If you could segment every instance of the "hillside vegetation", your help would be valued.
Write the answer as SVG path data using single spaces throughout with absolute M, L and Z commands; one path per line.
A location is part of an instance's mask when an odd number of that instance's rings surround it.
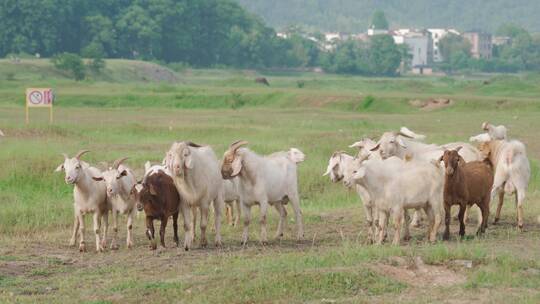
M 514 23 L 522 26 L 532 31 L 540 31 L 540 18 L 536 15 L 540 8 L 540 2 L 535 0 L 510 1 L 506 0 L 462 0 L 444 1 L 422 0 L 384 0 L 380 1 L 364 0 L 276 0 L 272 1 L 262 0 L 237 0 L 249 10 L 263 17 L 270 25 L 280 28 L 293 24 L 304 25 L 313 29 L 352 32 L 362 32 L 366 30 L 371 16 L 376 9 L 384 10 L 390 22 L 391 27 L 450 27 L 462 30 L 480 29 L 494 31 L 503 23 Z

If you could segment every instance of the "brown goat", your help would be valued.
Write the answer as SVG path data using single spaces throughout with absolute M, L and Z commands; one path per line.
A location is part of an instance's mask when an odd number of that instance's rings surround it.
M 139 211 L 144 210 L 146 215 L 146 225 L 147 229 L 146 234 L 150 241 L 150 249 L 155 250 L 157 246 L 154 236 L 154 229 L 153 220 L 161 220 L 160 233 L 160 242 L 162 247 L 165 247 L 165 230 L 168 222 L 168 218 L 172 216 L 174 233 L 174 240 L 177 246 L 179 246 L 178 227 L 177 223 L 179 212 L 183 213 L 184 219 L 184 228 L 186 233 L 190 233 L 190 225 L 188 215 L 189 210 L 182 200 L 177 190 L 171 177 L 161 170 L 146 177 L 143 182 L 135 185 L 132 190 L 132 195 L 134 195 L 136 200 L 136 206 Z
M 466 163 L 462 157 L 458 154 L 460 147 L 455 150 L 446 150 L 439 160 L 444 162 L 446 172 L 445 177 L 444 198 L 445 220 L 445 230 L 443 236 L 444 241 L 449 239 L 449 228 L 451 215 L 450 211 L 452 205 L 459 205 L 460 207 L 458 216 L 460 224 L 459 236 L 464 237 L 465 233 L 464 215 L 467 206 L 471 206 L 475 204 L 481 209 L 482 219 L 477 231 L 477 235 L 484 233 L 487 227 L 491 190 L 493 182 L 493 167 L 489 159 L 482 161 L 474 161 Z

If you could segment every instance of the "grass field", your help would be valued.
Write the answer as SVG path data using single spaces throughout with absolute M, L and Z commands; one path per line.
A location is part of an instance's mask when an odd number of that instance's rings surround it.
M 263 72 L 271 83 L 270 87 L 257 86 L 252 80 L 261 73 L 253 71 L 203 70 L 171 71 L 155 65 L 128 61 L 109 61 L 106 75 L 91 75 L 91 79 L 80 83 L 69 80 L 64 73 L 53 69 L 46 60 L 24 60 L 20 65 L 0 60 L 0 128 L 7 136 L 0 139 L 0 302 L 95 303 L 169 302 L 190 303 L 344 303 L 429 303 L 433 302 L 454 303 L 540 303 L 540 211 L 539 176 L 540 140 L 536 132 L 540 127 L 540 75 L 423 78 L 368 78 L 302 73 Z M 54 170 L 63 160 L 61 153 L 73 154 L 84 148 L 92 151 L 83 158 L 94 164 L 124 156 L 131 157 L 127 162 L 140 177 L 145 160 L 160 161 L 172 142 L 184 139 L 211 145 L 220 157 L 231 142 L 238 139 L 248 140 L 253 150 L 264 154 L 297 146 L 308 157 L 299 167 L 301 203 L 305 218 L 306 240 L 296 243 L 294 220 L 290 209 L 285 239 L 263 247 L 258 242 L 257 207 L 250 230 L 250 243 L 244 248 L 240 246 L 241 227 L 224 226 L 224 248 L 193 249 L 190 253 L 172 247 L 172 233 L 169 226 L 166 241 L 169 247 L 155 252 L 148 251 L 142 215 L 135 222 L 135 248 L 97 254 L 90 252 L 83 254 L 67 246 L 72 222 L 72 190 Z M 428 141 L 439 143 L 463 141 L 480 132 L 480 123 L 487 120 L 508 126 L 510 136 L 526 143 L 532 168 L 532 176 L 525 207 L 525 233 L 517 232 L 513 199 L 507 198 L 500 225 L 490 225 L 485 238 L 474 238 L 475 216 L 467 227 L 468 237 L 463 241 L 455 239 L 457 224 L 452 222 L 453 240 L 432 245 L 425 243 L 424 228 L 412 229 L 413 239 L 397 247 L 367 245 L 363 210 L 356 194 L 322 177 L 333 150 L 349 150 L 347 146 L 363 136 L 376 136 L 404 125 L 428 136 Z M 24 124 L 24 91 L 25 87 L 54 87 L 57 97 L 54 125 L 48 125 L 47 110 L 32 109 L 30 126 Z M 425 111 L 410 105 L 409 100 L 449 97 L 454 105 L 432 111 Z M 270 232 L 276 228 L 277 213 L 270 211 Z M 120 236 L 125 237 L 125 225 L 120 225 Z M 87 222 L 87 240 L 93 239 Z M 472 267 L 462 266 L 472 260 Z

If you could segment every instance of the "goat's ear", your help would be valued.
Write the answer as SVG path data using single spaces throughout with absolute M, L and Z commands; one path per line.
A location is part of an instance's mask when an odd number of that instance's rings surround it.
M 149 172 L 148 171 L 151 167 L 151 163 L 148 161 L 147 161 L 144 166 L 145 168 L 145 172 Z M 164 159 L 163 165 L 165 165 L 165 161 Z
M 401 138 L 397 137 L 399 138 L 396 138 L 397 143 L 402 147 L 404 148 L 408 147 L 406 145 Z
M 96 177 L 92 176 L 92 179 L 96 181 L 102 181 L 105 179 L 102 177 Z
M 443 161 L 444 153 L 438 160 L 438 162 L 442 162 Z
M 356 170 L 356 173 L 354 173 L 354 177 L 357 179 L 364 178 L 366 173 L 365 167 L 364 169 L 363 167 Z
M 151 195 L 157 195 L 157 192 L 153 185 L 154 184 L 149 184 L 149 191 Z
M 369 150 L 371 151 L 375 151 L 379 149 L 380 145 L 380 143 L 379 143 L 374 147 Z
M 433 165 L 439 168 L 440 166 L 440 161 L 442 160 L 442 156 L 441 159 L 438 161 L 437 161 L 433 159 L 430 161 Z
M 457 146 L 459 147 L 455 148 L 455 151 L 458 152 L 463 148 L 462 146 Z
M 190 148 L 185 148 L 183 152 L 184 156 L 184 164 L 185 168 L 190 169 L 194 168 L 193 167 L 193 164 L 191 152 L 189 149 Z
M 57 168 L 56 168 L 54 172 L 59 172 L 64 171 L 64 164 L 59 165 Z
M 330 164 L 327 168 L 326 172 L 321 176 L 326 176 L 330 174 L 331 168 Z
M 117 177 L 117 179 L 119 179 L 127 175 L 127 171 L 126 170 L 122 170 L 122 172 L 120 172 L 120 173 Z
M 238 175 L 240 172 L 242 168 L 242 160 L 241 156 L 236 155 L 231 165 L 233 170 L 232 174 L 230 175 L 234 176 Z

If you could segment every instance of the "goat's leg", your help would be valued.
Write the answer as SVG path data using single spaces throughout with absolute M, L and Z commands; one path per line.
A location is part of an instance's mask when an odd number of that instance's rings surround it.
M 266 200 L 262 200 L 260 203 L 260 224 L 261 228 L 260 237 L 260 241 L 263 245 L 267 245 L 268 244 L 267 235 L 267 226 L 266 228 L 267 222 L 267 216 L 269 204 Z
M 387 217 L 387 213 L 382 211 L 379 211 L 378 221 L 379 223 L 379 233 L 378 237 L 377 244 L 380 245 L 382 244 L 385 238 L 386 232 Z
M 235 200 L 235 207 L 236 211 L 234 213 L 234 219 L 233 226 L 238 226 L 239 224 L 240 219 L 241 215 L 241 209 L 240 202 L 237 198 L 237 200 Z
M 78 228 L 79 226 L 79 251 L 82 252 L 86 252 L 86 248 L 84 236 L 84 230 L 85 232 L 84 223 L 84 219 L 83 215 L 79 212 L 77 215 L 77 218 L 79 223 Z
M 200 246 L 203 248 L 207 247 L 207 243 L 206 232 L 208 222 L 209 208 L 208 203 L 202 203 L 204 204 L 200 206 L 201 221 L 200 219 L 200 229 L 201 235 Z
M 479 226 L 478 227 L 476 235 L 478 236 L 484 233 L 486 229 L 489 215 L 489 197 L 486 197 L 479 207 L 481 209 L 482 219 Z
M 247 245 L 247 243 L 249 235 L 249 226 L 251 219 L 251 207 L 246 205 L 244 202 L 241 202 L 243 220 L 244 224 L 241 242 L 243 246 Z
M 368 202 L 363 202 L 364 211 L 366 219 L 366 223 L 368 232 L 368 242 L 373 243 L 375 238 L 375 234 L 373 222 L 373 209 L 371 205 L 368 205 Z
M 184 250 L 188 251 L 191 247 L 192 243 L 192 236 L 191 214 L 189 206 L 185 202 L 181 202 L 180 204 L 180 208 L 184 221 L 184 230 L 185 234 L 184 245 Z
M 74 213 L 74 220 L 72 234 L 69 244 L 70 247 L 74 247 L 76 243 L 78 228 L 79 230 L 79 220 L 76 213 L 75 215 Z
M 165 243 L 165 233 L 166 227 L 168 223 L 168 216 L 162 216 L 161 220 L 160 231 L 160 243 L 163 248 L 166 248 Z
M 172 216 L 173 224 L 174 242 L 175 242 L 177 247 L 179 246 L 178 228 L 178 212 L 175 212 Z
M 104 214 L 103 212 L 102 219 L 103 217 L 103 223 L 104 227 L 103 228 L 103 232 L 101 242 L 103 248 L 105 249 L 107 247 L 107 243 L 108 225 L 108 216 L 109 212 L 107 209 Z
M 523 229 L 523 205 L 525 198 L 525 190 L 523 189 L 517 189 L 516 192 L 516 200 L 518 219 L 518 228 L 522 233 Z
M 443 240 L 449 240 L 450 236 L 450 232 L 451 212 L 451 204 L 448 202 L 444 202 L 445 222 L 445 229 L 443 235 Z
M 463 203 L 461 203 L 459 208 L 459 212 L 458 216 L 460 225 L 459 234 L 461 238 L 464 238 L 465 234 L 465 229 L 464 216 L 466 208 L 466 205 Z
M 437 234 L 442 220 L 440 212 L 435 212 L 434 215 L 434 219 L 433 223 L 430 237 L 430 241 L 431 243 L 435 243 L 437 239 Z
M 504 191 L 499 191 L 499 200 L 496 213 L 495 218 L 493 223 L 494 225 L 498 223 L 500 219 L 500 215 L 503 204 L 504 199 L 504 195 L 505 195 Z
M 304 238 L 303 217 L 302 212 L 300 207 L 300 203 L 299 196 L 297 192 L 295 192 L 289 196 L 289 201 L 290 201 L 294 211 L 295 215 L 295 219 L 297 226 L 297 240 L 301 240 Z
M 191 224 L 192 238 L 193 242 L 196 238 L 197 217 L 197 206 L 191 206 L 191 211 L 192 219 Z
M 412 227 L 420 227 L 421 215 L 420 211 L 419 210 L 415 210 L 411 224 Z
M 214 199 L 213 203 L 214 211 L 214 220 L 215 236 L 215 240 L 214 242 L 216 247 L 221 247 L 222 245 L 221 230 L 221 217 L 224 203 L 223 199 L 222 194 L 218 194 L 218 196 Z
M 93 225 L 96 241 L 96 252 L 103 252 L 104 249 L 103 248 L 101 244 L 100 237 L 101 216 L 102 215 L 98 212 L 94 212 L 93 217 Z
M 146 216 L 146 225 L 147 229 L 146 234 L 147 236 L 150 241 L 150 248 L 151 250 L 155 250 L 157 247 L 157 245 L 155 241 L 154 233 L 155 231 L 153 223 L 153 218 L 154 217 Z
M 403 218 L 404 220 L 404 225 L 402 225 L 404 232 L 404 240 L 409 241 L 411 238 L 409 226 L 411 221 L 408 210 L 404 210 Z
M 284 226 L 286 222 L 287 212 L 285 206 L 281 203 L 279 202 L 274 204 L 274 206 L 278 212 L 280 216 L 278 224 L 278 226 L 275 237 L 277 239 L 281 239 L 283 236 Z
M 135 214 L 136 209 L 135 208 L 130 212 L 129 212 L 127 220 L 127 236 L 126 243 L 128 248 L 132 248 L 133 244 L 133 237 L 132 233 L 133 223 L 133 218 Z
M 227 202 L 225 205 L 225 212 L 228 225 L 233 225 L 233 213 L 232 202 Z
M 403 208 L 394 207 L 397 209 L 393 210 L 392 211 L 395 231 L 394 234 L 394 238 L 392 244 L 397 246 L 400 244 L 401 236 L 401 228 L 404 214 L 403 213 Z
M 113 234 L 111 244 L 111 250 L 115 250 L 119 249 L 119 247 L 117 243 L 118 231 L 118 212 L 117 210 L 113 208 L 112 210 L 113 228 Z

